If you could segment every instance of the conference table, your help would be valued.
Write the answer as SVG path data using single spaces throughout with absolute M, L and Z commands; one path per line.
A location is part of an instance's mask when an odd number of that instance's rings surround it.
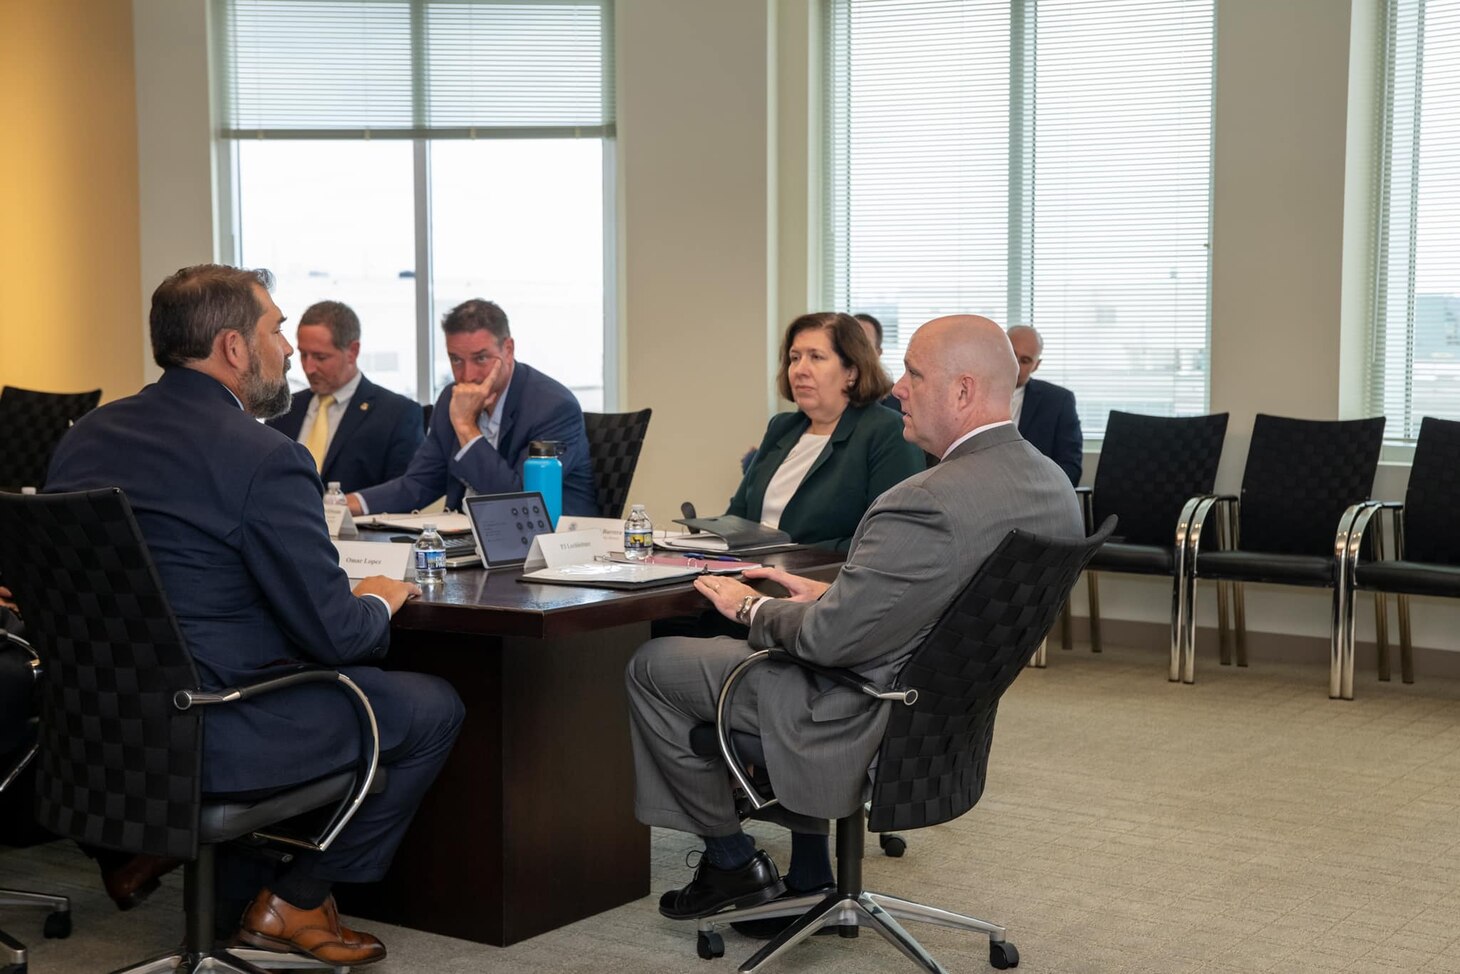
M 519 571 L 461 569 L 396 614 L 386 666 L 434 674 L 451 682 L 466 704 L 467 716 L 452 755 L 418 812 L 386 878 L 377 884 L 339 889 L 340 907 L 345 913 L 503 947 L 649 894 L 649 836 L 633 815 L 633 771 L 624 680 L 625 665 L 656 619 L 697 614 L 709 606 L 688 582 L 635 592 L 521 583 Z M 807 547 L 755 559 L 815 578 L 831 579 L 842 562 L 841 554 Z

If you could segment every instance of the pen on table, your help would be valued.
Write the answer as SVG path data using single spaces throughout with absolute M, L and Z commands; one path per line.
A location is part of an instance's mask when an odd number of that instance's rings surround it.
M 730 556 L 696 553 L 686 553 L 685 558 L 714 561 L 729 562 L 736 562 L 740 560 L 739 558 Z

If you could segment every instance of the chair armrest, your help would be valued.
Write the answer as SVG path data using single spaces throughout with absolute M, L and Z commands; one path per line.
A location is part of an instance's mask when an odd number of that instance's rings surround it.
M 196 706 L 210 706 L 235 703 L 287 688 L 310 683 L 327 683 L 339 688 L 351 701 L 362 729 L 362 741 L 355 786 L 342 800 L 318 836 L 308 839 L 276 833 L 256 833 L 270 840 L 317 851 L 325 851 L 355 815 L 373 785 L 379 767 L 380 745 L 377 719 L 367 697 L 354 681 L 338 671 L 305 665 L 294 671 L 244 686 L 228 688 L 212 693 L 188 690 L 176 691 L 173 704 L 182 712 Z
M 853 689 L 879 700 L 894 700 L 907 705 L 913 705 L 918 699 L 918 692 L 914 687 L 903 690 L 884 690 L 850 670 L 822 666 L 799 658 L 783 651 L 761 650 L 751 654 L 730 672 L 722 685 L 718 699 L 715 719 L 717 742 L 721 753 L 737 783 L 745 793 L 753 809 L 757 811 L 778 803 L 778 798 L 761 796 L 751 781 L 734 747 L 729 726 L 730 703 L 736 685 L 753 666 L 766 661 L 791 663 L 821 675 L 842 686 Z
M 1396 554 L 1401 554 L 1400 547 L 1403 543 L 1398 529 L 1402 523 L 1404 506 L 1402 502 L 1370 500 L 1351 505 L 1344 513 L 1340 519 L 1335 540 L 1335 556 L 1338 561 L 1338 581 L 1341 585 L 1346 578 L 1351 579 L 1354 566 L 1358 563 L 1361 548 L 1371 522 L 1385 511 L 1389 511 L 1396 538 Z
M 1080 506 L 1085 528 L 1087 534 L 1092 533 L 1093 529 L 1093 486 L 1076 486 L 1075 490 Z
M 909 705 L 915 704 L 918 698 L 918 691 L 914 688 L 903 690 L 885 690 L 870 682 L 854 671 L 848 669 L 829 667 L 808 661 L 783 651 L 769 651 L 771 661 L 790 663 L 819 674 L 844 687 L 855 690 L 880 700 L 890 700 Z
M 28 641 L 16 634 L 6 631 L 0 631 L 0 638 L 16 645 L 29 655 L 33 677 L 38 680 L 44 671 L 38 653 Z
M 1239 510 L 1240 500 L 1239 496 L 1228 494 L 1207 494 L 1194 496 L 1187 501 L 1178 520 L 1175 545 L 1179 558 L 1184 552 L 1187 557 L 1194 559 L 1199 552 L 1202 532 L 1207 517 L 1213 509 L 1219 505 L 1227 506 L 1235 510 Z

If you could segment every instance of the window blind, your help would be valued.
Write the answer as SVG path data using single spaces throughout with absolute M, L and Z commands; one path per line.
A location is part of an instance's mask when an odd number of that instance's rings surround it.
M 1201 412 L 1207 404 L 1213 28 L 1213 0 L 1018 0 L 1005 4 L 960 0 L 829 0 L 827 13 L 825 290 L 837 309 L 872 312 L 885 322 L 884 359 L 895 376 L 910 332 L 931 316 L 956 312 L 983 313 L 1005 324 L 1034 324 L 1046 340 L 1040 377 L 1074 389 L 1087 436 L 1101 436 L 1110 408 L 1165 415 Z
M 223 138 L 416 138 L 565 137 L 613 135 L 614 125 L 612 0 L 215 0 L 216 63 Z
M 1386 438 L 1402 441 L 1415 439 L 1424 415 L 1460 420 L 1460 0 L 1387 0 L 1385 43 L 1381 45 L 1381 108 L 1371 353 L 1369 360 L 1369 408 L 1387 415 Z

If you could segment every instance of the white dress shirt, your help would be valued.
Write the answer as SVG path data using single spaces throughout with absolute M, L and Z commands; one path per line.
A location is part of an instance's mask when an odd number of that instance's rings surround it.
M 326 455 L 338 429 L 343 416 L 361 381 L 362 373 L 357 371 L 354 377 L 334 391 L 334 401 L 330 406 L 326 416 L 328 431 L 325 447 Z M 318 415 L 320 396 L 316 393 L 311 399 L 296 439 L 300 444 L 306 444 Z

